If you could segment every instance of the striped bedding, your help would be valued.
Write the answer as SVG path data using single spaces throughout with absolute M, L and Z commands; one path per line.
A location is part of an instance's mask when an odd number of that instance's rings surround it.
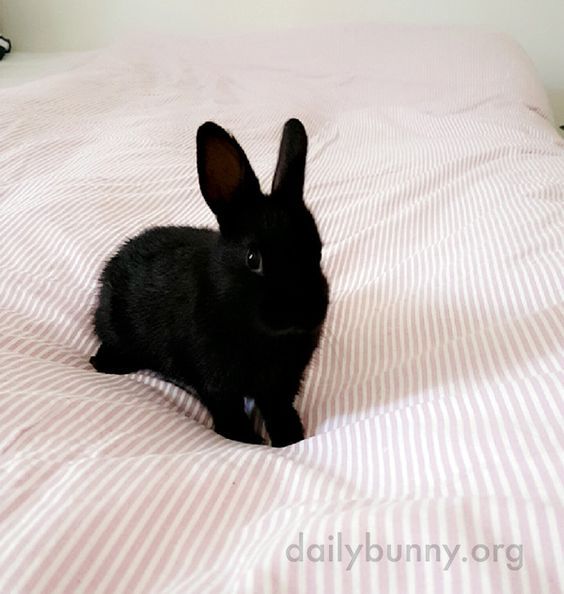
M 564 589 L 562 554 L 562 397 L 564 144 L 553 128 L 544 92 L 524 51 L 506 37 L 474 30 L 347 26 L 222 38 L 158 39 L 149 47 L 132 39 L 91 55 L 78 69 L 0 91 L 0 594 L 77 593 L 354 592 L 550 593 Z M 209 118 L 234 131 L 266 188 L 271 179 L 282 122 L 291 115 L 302 119 L 311 139 L 305 192 L 324 238 L 324 267 L 333 289 L 327 329 L 297 404 L 306 428 L 307 440 L 283 449 L 233 443 L 214 434 L 208 414 L 193 396 L 145 372 L 123 376 L 97 375 L 87 362 L 97 345 L 90 323 L 101 264 L 126 237 L 154 224 L 215 224 L 197 188 L 194 131 Z

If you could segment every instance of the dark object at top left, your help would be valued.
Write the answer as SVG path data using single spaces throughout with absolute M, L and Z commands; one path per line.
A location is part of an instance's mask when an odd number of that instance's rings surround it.
M 0 36 L 0 61 L 4 56 L 4 55 L 11 52 L 11 44 L 10 40 L 1 35 Z

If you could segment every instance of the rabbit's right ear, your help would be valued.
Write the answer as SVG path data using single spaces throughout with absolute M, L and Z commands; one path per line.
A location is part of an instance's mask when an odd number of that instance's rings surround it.
M 255 198 L 260 192 L 260 185 L 243 150 L 234 138 L 222 128 L 213 122 L 207 122 L 200 126 L 197 132 L 197 167 L 201 191 L 211 210 L 218 216 L 224 215 L 233 208 Z
M 280 146 L 279 155 L 272 186 L 272 192 L 279 194 L 290 200 L 301 200 L 303 197 L 303 192 L 307 151 L 308 141 L 306 132 L 302 122 L 297 119 L 293 118 L 286 122 L 284 127 Z

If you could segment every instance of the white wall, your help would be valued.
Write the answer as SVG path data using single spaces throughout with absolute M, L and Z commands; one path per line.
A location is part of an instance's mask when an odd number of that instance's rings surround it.
M 19 50 L 44 51 L 90 48 L 105 44 L 124 33 L 142 30 L 198 31 L 202 32 L 232 29 L 241 30 L 323 22 L 369 20 L 383 22 L 440 24 L 474 24 L 487 25 L 510 34 L 522 44 L 534 61 L 553 97 L 562 101 L 562 121 L 564 121 L 564 0 L 0 0 L 0 30 L 10 37 Z

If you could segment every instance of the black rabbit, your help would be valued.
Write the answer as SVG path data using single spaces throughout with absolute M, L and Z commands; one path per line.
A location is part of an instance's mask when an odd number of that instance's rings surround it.
M 306 131 L 300 121 L 294 118 L 285 123 L 271 195 L 265 196 L 243 150 L 232 136 L 211 121 L 201 125 L 197 133 L 197 164 L 201 193 L 217 218 L 220 232 L 207 229 L 175 226 L 152 228 L 127 241 L 107 263 L 101 277 L 101 287 L 94 321 L 95 330 L 102 343 L 91 362 L 100 373 L 127 373 L 147 368 L 180 385 L 192 386 L 212 415 L 216 432 L 228 438 L 251 443 L 262 443 L 244 409 L 244 397 L 253 398 L 262 415 L 273 446 L 284 446 L 304 439 L 303 426 L 293 404 L 305 370 L 317 346 L 328 307 L 328 284 L 320 266 L 322 243 L 313 217 L 302 201 L 307 147 Z

